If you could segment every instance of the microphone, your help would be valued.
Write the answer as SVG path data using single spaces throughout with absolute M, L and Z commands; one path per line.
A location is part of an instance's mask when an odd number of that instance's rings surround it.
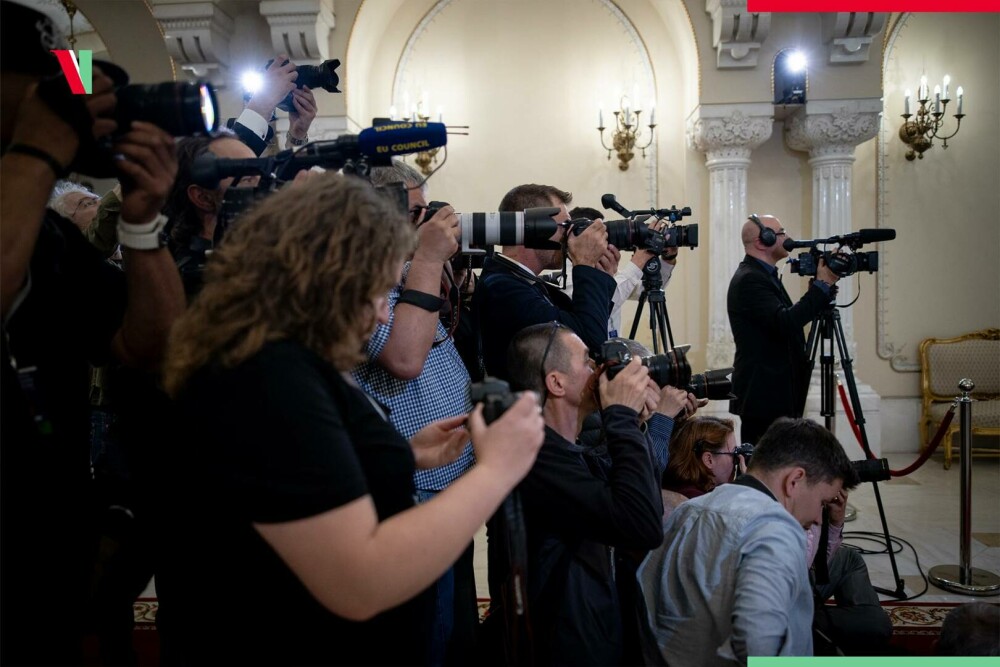
M 602 195 L 601 202 L 602 206 L 606 209 L 610 209 L 616 212 L 626 218 L 632 218 L 633 213 L 618 203 L 615 195 L 610 193 Z
M 856 242 L 860 244 L 872 243 L 893 240 L 896 238 L 896 231 L 890 228 L 878 229 L 873 229 L 869 228 L 860 230 L 856 233 L 848 234 L 838 237 L 834 237 L 838 243 L 849 243 Z
M 388 122 L 362 130 L 358 136 L 358 147 L 361 153 L 370 157 L 388 158 L 388 157 L 425 151 L 447 145 L 446 127 L 443 123 L 425 122 Z
M 823 239 L 796 241 L 787 238 L 781 245 L 787 251 L 802 248 L 807 248 L 822 244 L 835 244 L 858 246 L 866 244 L 892 240 L 896 239 L 896 230 L 891 228 L 877 229 L 861 229 L 857 232 Z

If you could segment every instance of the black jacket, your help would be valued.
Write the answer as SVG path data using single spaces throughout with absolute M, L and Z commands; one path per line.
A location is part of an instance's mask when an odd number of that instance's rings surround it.
M 482 352 L 487 374 L 502 378 L 508 378 L 506 362 L 507 348 L 516 333 L 528 326 L 557 320 L 574 331 L 592 351 L 598 350 L 607 337 L 607 325 L 616 283 L 613 277 L 596 268 L 584 266 L 573 266 L 574 289 L 572 299 L 556 287 L 528 273 L 506 258 L 498 256 L 486 260 L 482 274 L 473 297 L 473 308 L 482 340 Z
M 737 398 L 730 402 L 730 413 L 769 420 L 783 416 L 800 417 L 803 413 L 808 386 L 810 369 L 804 329 L 831 299 L 819 287 L 812 285 L 795 305 L 785 290 L 756 259 L 746 255 L 733 276 L 728 290 L 727 307 L 736 347 L 733 380 L 733 392 Z
M 621 612 L 613 565 L 615 548 L 644 551 L 658 547 L 662 540 L 662 498 L 636 412 L 623 406 L 609 406 L 602 414 L 607 435 L 605 456 L 568 441 L 547 427 L 545 441 L 529 474 L 518 488 L 523 509 L 527 541 L 528 614 L 531 622 L 535 665 L 612 665 L 620 663 L 623 649 Z M 506 562 L 490 553 L 491 581 L 504 573 Z M 491 613 L 501 613 L 503 602 L 495 594 Z

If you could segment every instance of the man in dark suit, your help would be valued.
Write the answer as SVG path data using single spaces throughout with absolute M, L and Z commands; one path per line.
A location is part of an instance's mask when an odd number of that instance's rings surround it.
M 487 374 L 502 378 L 507 378 L 507 348 L 516 333 L 527 326 L 554 321 L 564 324 L 580 337 L 591 351 L 598 350 L 607 336 L 607 325 L 616 284 L 614 277 L 618 262 L 608 250 L 607 230 L 599 219 L 578 235 L 570 233 L 566 246 L 573 265 L 574 292 L 572 298 L 539 277 L 541 270 L 562 268 L 562 249 L 533 249 L 522 246 L 505 246 L 503 255 L 497 254 L 486 261 L 473 298 L 473 305 L 480 331 L 484 366 Z M 501 201 L 499 211 L 519 211 L 535 207 L 552 207 L 560 209 L 553 219 L 559 224 L 570 220 L 567 208 L 573 195 L 551 186 L 530 184 L 514 187 Z M 566 229 L 560 225 L 551 240 L 560 244 L 566 236 Z
M 821 259 L 818 264 L 817 274 L 800 300 L 794 304 L 782 285 L 776 267 L 777 261 L 789 255 L 781 243 L 787 235 L 776 217 L 751 215 L 743 227 L 741 236 L 746 255 L 732 278 L 728 292 L 727 307 L 736 347 L 732 392 L 738 397 L 730 402 L 730 412 L 742 417 L 741 439 L 754 444 L 774 420 L 783 416 L 797 418 L 802 416 L 808 389 L 810 369 L 803 328 L 830 302 L 838 276 L 831 271 Z

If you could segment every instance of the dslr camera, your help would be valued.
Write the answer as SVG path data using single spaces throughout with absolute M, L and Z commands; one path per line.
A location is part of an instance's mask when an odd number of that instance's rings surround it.
M 686 358 L 687 346 L 678 346 L 666 353 L 640 357 L 642 364 L 649 370 L 649 375 L 659 387 L 670 386 L 686 390 L 698 399 L 727 400 L 731 399 L 732 377 L 733 368 L 709 370 L 701 374 L 692 374 L 690 364 Z M 616 340 L 604 341 L 596 361 L 605 365 L 608 379 L 612 380 L 634 357 L 625 342 Z
M 483 416 L 487 425 L 495 421 L 509 408 L 515 403 L 518 397 L 517 393 L 512 393 L 508 383 L 495 377 L 488 376 L 481 382 L 470 384 L 470 396 L 472 404 L 483 403 Z
M 322 89 L 331 93 L 340 93 L 339 86 L 339 75 L 335 72 L 340 63 L 339 59 L 329 59 L 317 65 L 297 65 L 295 69 L 298 75 L 294 83 L 299 90 L 306 86 L 312 89 Z M 276 107 L 286 112 L 295 112 L 291 91 Z M 272 58 L 265 65 L 264 70 L 274 62 Z M 287 59 L 282 65 L 287 64 Z

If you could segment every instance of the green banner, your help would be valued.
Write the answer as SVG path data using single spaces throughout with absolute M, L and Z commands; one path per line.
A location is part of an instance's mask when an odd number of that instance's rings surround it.
M 857 657 L 752 657 L 748 657 L 748 667 L 954 667 L 1000 667 L 1000 658 L 995 657 L 903 656 Z

